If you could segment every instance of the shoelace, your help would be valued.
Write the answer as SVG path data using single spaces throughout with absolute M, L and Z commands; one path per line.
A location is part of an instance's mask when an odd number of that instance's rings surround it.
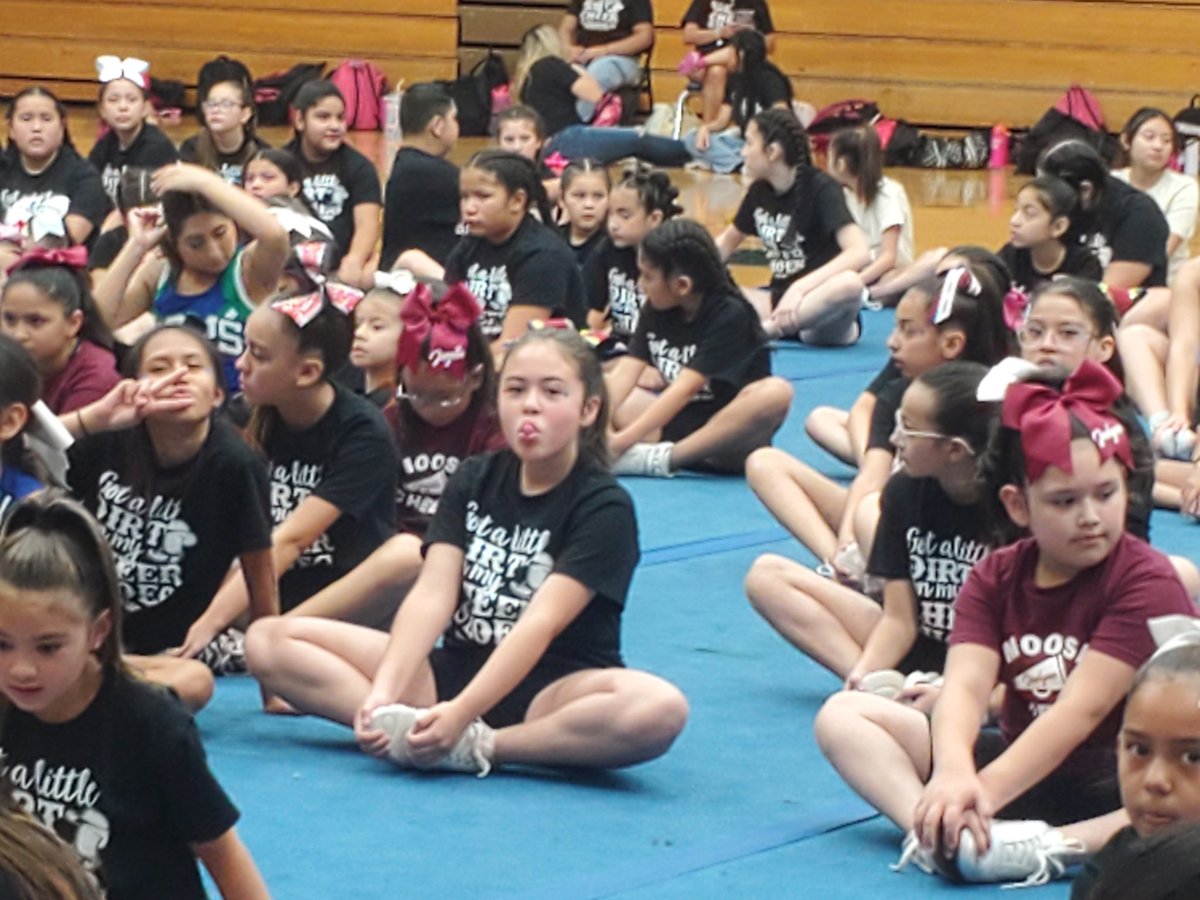
M 492 764 L 485 753 L 482 745 L 480 723 L 474 721 L 468 727 L 460 741 L 451 753 L 451 757 L 456 764 L 473 763 L 479 770 L 476 774 L 476 778 L 484 778 L 492 771 Z M 464 741 L 467 746 L 463 747 Z
M 902 851 L 900 859 L 888 867 L 894 872 L 902 872 L 910 862 L 915 864 L 923 871 L 928 874 L 937 874 L 930 862 L 927 855 L 922 849 L 919 841 L 914 832 L 909 832 L 906 836 L 902 845 Z
M 1009 889 L 1042 886 L 1065 873 L 1071 855 L 1083 853 L 1085 848 L 1079 839 L 1064 839 L 1053 846 L 1047 847 L 1042 844 L 1043 836 L 1034 836 L 1020 841 L 1012 841 L 1004 843 L 995 849 L 1004 858 L 1014 860 L 1019 863 L 1025 863 L 1031 856 L 1037 863 L 1037 867 L 1023 882 L 1015 882 L 1002 885 L 1002 889 Z

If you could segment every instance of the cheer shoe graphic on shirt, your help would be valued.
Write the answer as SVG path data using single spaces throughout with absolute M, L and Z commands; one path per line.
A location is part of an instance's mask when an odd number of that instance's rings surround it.
M 411 494 L 419 494 L 440 497 L 448 484 L 449 476 L 442 470 L 407 484 L 407 492 Z
M 1057 694 L 1065 685 L 1067 674 L 1062 658 L 1055 656 L 1045 659 L 1022 672 L 1013 680 L 1016 691 L 1029 693 L 1039 700 L 1045 700 Z

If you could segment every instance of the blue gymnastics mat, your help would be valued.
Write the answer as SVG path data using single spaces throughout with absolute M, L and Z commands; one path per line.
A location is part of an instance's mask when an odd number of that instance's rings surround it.
M 670 753 L 650 764 L 617 773 L 571 774 L 502 770 L 481 781 L 465 775 L 406 773 L 358 753 L 349 730 L 313 719 L 267 717 L 259 711 L 257 687 L 245 676 L 221 679 L 213 703 L 198 718 L 214 768 L 244 813 L 239 827 L 276 896 L 285 900 L 418 897 L 592 898 L 706 898 L 710 897 L 917 898 L 954 894 L 1001 896 L 999 887 L 952 887 L 913 868 L 896 875 L 887 868 L 898 856 L 901 835 L 844 787 L 815 746 L 810 727 L 819 704 L 838 687 L 835 679 L 786 645 L 752 612 L 742 593 L 742 578 L 756 555 L 770 550 L 805 560 L 807 555 L 763 512 L 742 479 L 683 475 L 669 481 L 627 479 L 638 509 L 643 555 L 626 614 L 625 653 L 629 665 L 659 673 L 682 687 L 692 704 L 691 722 Z M 838 477 L 849 470 L 818 452 L 803 434 L 803 415 L 818 402 L 847 406 L 885 359 L 883 344 L 892 315 L 870 313 L 861 345 L 833 352 L 790 345 L 775 351 L 775 370 L 796 385 L 795 409 L 775 443 Z M 1156 543 L 1172 552 L 1187 552 L 1196 534 L 1175 515 L 1158 512 L 1153 523 Z M 1038 889 L 1037 897 L 1066 898 L 1067 884 Z

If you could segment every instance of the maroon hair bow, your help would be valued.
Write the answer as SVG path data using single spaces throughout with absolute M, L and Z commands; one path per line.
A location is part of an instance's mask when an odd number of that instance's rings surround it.
M 481 310 L 477 300 L 461 282 L 450 287 L 440 301 L 435 302 L 427 284 L 418 284 L 404 300 L 401 310 L 402 330 L 397 349 L 397 364 L 400 368 L 413 367 L 425 361 L 431 368 L 444 370 L 460 378 L 466 375 L 468 335 L 470 327 L 480 316 Z
M 1088 359 L 1066 380 L 1061 393 L 1046 385 L 1033 383 L 1015 383 L 1008 388 L 1002 406 L 1002 424 L 1020 431 L 1029 482 L 1036 481 L 1049 465 L 1068 473 L 1073 471 L 1071 459 L 1071 419 L 1075 418 L 1085 426 L 1103 461 L 1115 456 L 1130 470 L 1134 467 L 1126 430 L 1109 410 L 1122 393 L 1121 383 L 1103 366 Z
M 1005 323 L 1010 331 L 1016 332 L 1024 326 L 1030 304 L 1030 298 L 1027 293 L 1017 287 L 1012 287 L 1005 296 L 1003 302 L 1003 314 Z
M 86 269 L 88 258 L 86 247 L 79 245 L 66 248 L 49 248 L 37 246 L 27 251 L 7 269 L 7 275 L 23 269 L 61 266 L 78 270 Z

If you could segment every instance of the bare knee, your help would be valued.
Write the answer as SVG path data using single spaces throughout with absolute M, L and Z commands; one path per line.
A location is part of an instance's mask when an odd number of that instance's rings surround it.
M 764 554 L 756 559 L 745 576 L 744 583 L 744 590 L 752 606 L 761 614 L 774 605 L 771 600 L 779 589 L 785 582 L 785 570 L 797 566 L 794 562 L 776 554 Z
M 848 733 L 858 734 L 845 726 L 850 720 L 860 718 L 861 696 L 849 691 L 839 691 L 824 702 L 814 721 L 814 736 L 823 754 L 829 758 L 841 748 L 841 738 Z
M 1194 563 L 1184 557 L 1172 555 L 1169 558 L 1190 599 L 1194 602 L 1200 595 L 1200 571 Z
M 752 488 L 756 493 L 760 493 L 760 487 L 769 486 L 771 482 L 783 476 L 785 471 L 787 462 L 791 457 L 783 451 L 769 447 L 762 447 L 751 452 L 747 458 L 745 468 L 745 475 Z
M 685 726 L 689 716 L 690 709 L 686 698 L 678 688 L 666 681 L 655 678 L 649 686 L 639 686 L 636 696 L 631 698 L 620 718 L 620 728 L 629 738 L 631 744 L 639 749 L 631 763 L 651 760 L 664 754 L 672 745 Z
M 245 651 L 247 668 L 254 677 L 261 679 L 271 674 L 275 664 L 275 651 L 281 641 L 286 639 L 289 626 L 288 620 L 281 616 L 273 616 L 260 619 L 251 624 L 245 635 Z
M 709 63 L 705 69 L 704 82 L 722 87 L 726 84 L 728 75 L 728 70 L 725 65 Z
M 775 423 L 776 427 L 783 422 L 790 410 L 794 395 L 794 390 L 789 381 L 777 376 L 771 376 L 756 383 L 755 400 L 759 414 L 764 420 Z

